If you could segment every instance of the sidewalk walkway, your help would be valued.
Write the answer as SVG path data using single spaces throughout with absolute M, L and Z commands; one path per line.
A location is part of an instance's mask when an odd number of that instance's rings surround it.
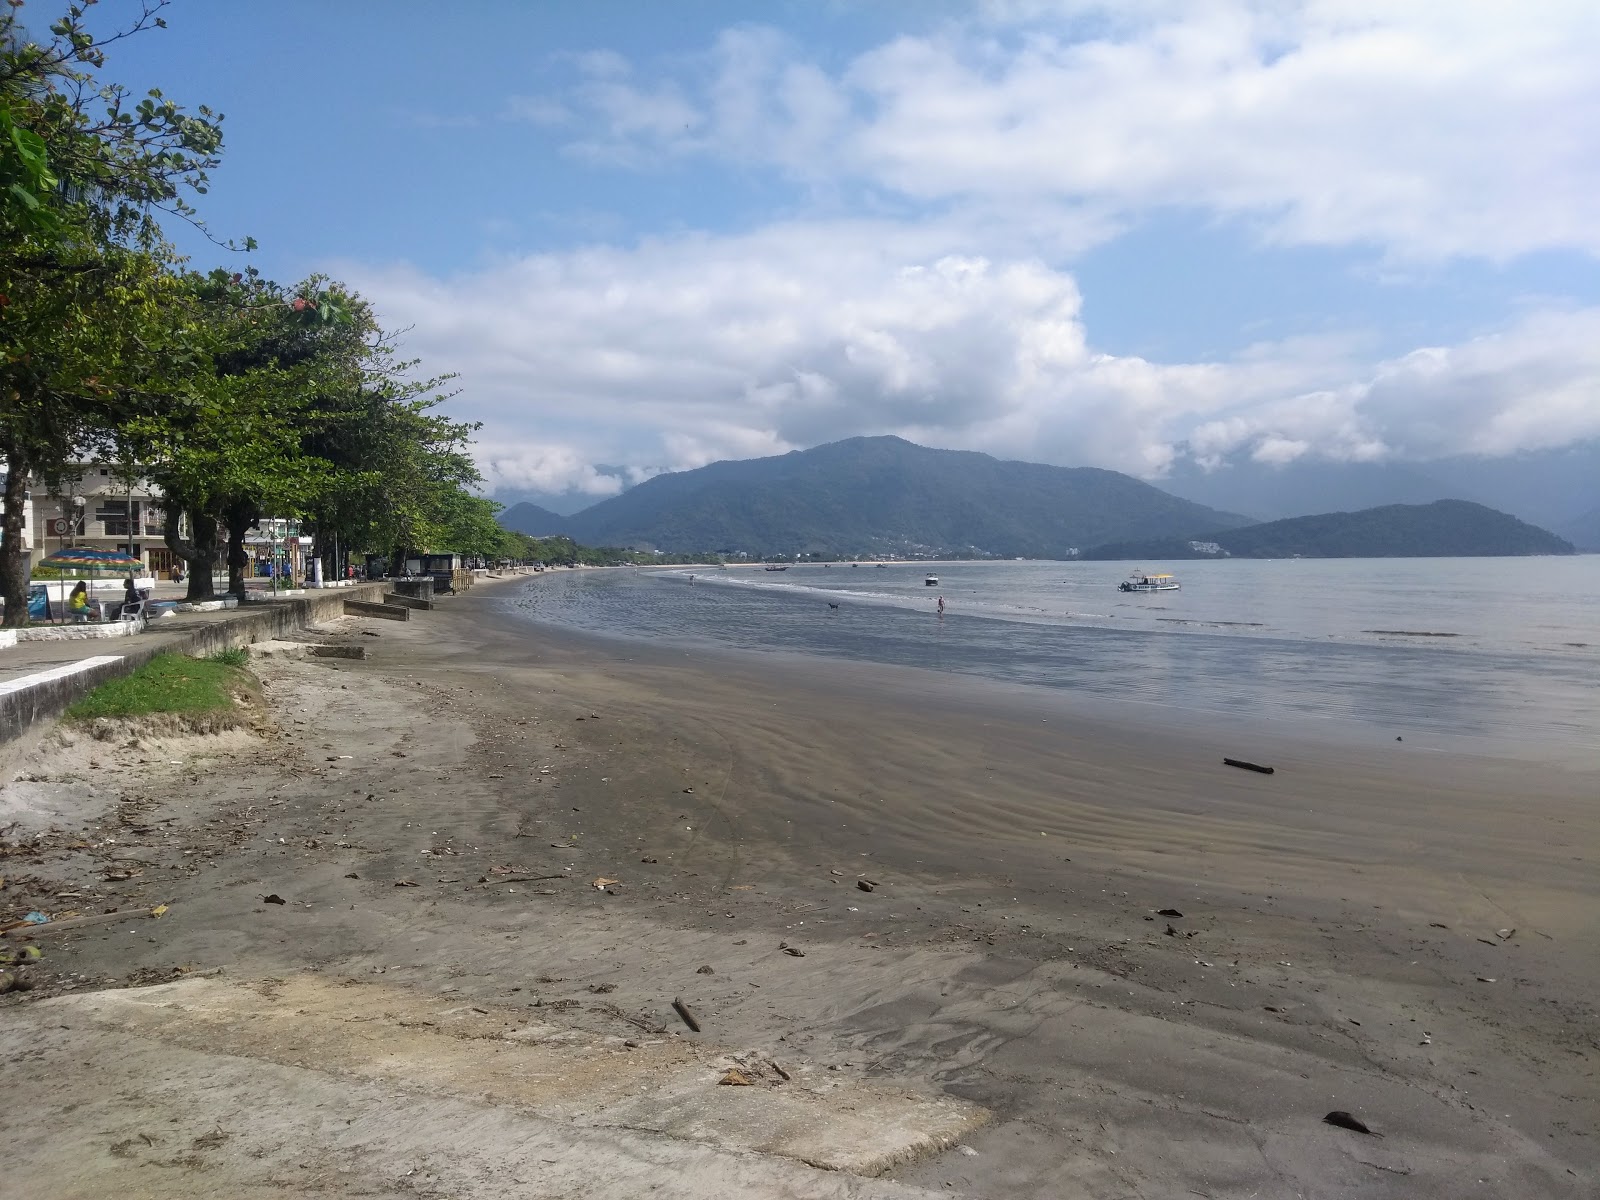
M 98 684 L 125 674 L 166 650 L 201 655 L 272 637 L 342 613 L 345 600 L 380 600 L 384 584 L 376 583 L 356 587 L 315 590 L 279 600 L 253 600 L 236 608 L 177 613 L 148 623 L 141 631 L 124 636 L 25 641 L 0 648 L 0 747 L 24 734 L 28 729 L 59 714 Z
M 20 642 L 13 646 L 0 649 L 0 689 L 8 683 L 16 683 L 38 672 L 51 671 L 92 659 L 103 660 L 108 657 L 124 657 L 131 649 L 162 648 L 185 639 L 195 629 L 204 625 L 221 623 L 254 610 L 258 602 L 252 600 L 247 607 L 203 612 L 179 613 L 148 623 L 143 632 L 123 638 L 89 638 L 81 640 L 49 640 Z

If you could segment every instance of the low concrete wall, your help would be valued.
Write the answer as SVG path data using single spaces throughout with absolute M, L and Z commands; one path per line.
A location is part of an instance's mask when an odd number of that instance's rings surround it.
M 416 610 L 430 610 L 435 607 L 431 599 L 426 599 L 398 593 L 389 592 L 384 594 L 384 604 Z
M 146 624 L 142 621 L 125 622 L 116 620 L 93 624 L 52 626 L 27 626 L 14 631 L 14 641 L 19 642 L 96 640 L 131 636 L 144 630 Z
M 383 619 L 404 621 L 409 619 L 410 610 L 399 605 L 346 599 L 343 603 L 343 612 L 349 615 L 375 617 Z
M 275 638 L 318 621 L 342 615 L 345 602 L 354 595 L 377 597 L 381 585 L 369 585 L 361 589 L 343 590 L 249 607 L 225 618 L 209 620 L 181 630 L 171 629 L 169 622 L 162 622 L 160 641 L 135 638 L 121 639 L 105 648 L 121 656 L 110 662 L 97 662 L 83 670 L 0 692 L 0 745 L 18 738 L 41 722 L 53 719 L 84 695 L 113 678 L 127 675 L 160 653 L 179 653 L 201 657 Z
M 392 579 L 388 581 L 392 592 L 403 596 L 432 601 L 434 592 L 434 581 L 431 577 L 414 579 Z

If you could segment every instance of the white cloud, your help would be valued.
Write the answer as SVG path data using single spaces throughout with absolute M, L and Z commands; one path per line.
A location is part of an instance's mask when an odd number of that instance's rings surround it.
M 479 444 L 479 461 L 486 489 L 492 491 L 529 489 L 557 494 L 571 491 L 600 499 L 623 491 L 624 480 L 601 472 L 572 447 L 489 438 Z
M 587 464 L 619 462 L 638 472 L 778 452 L 859 434 L 896 433 L 927 443 L 1063 464 L 1094 464 L 1158 477 L 1180 452 L 1211 462 L 1240 451 L 1273 463 L 1304 455 L 1360 460 L 1507 453 L 1600 435 L 1600 309 L 1536 312 L 1494 335 L 1375 363 L 1357 339 L 1305 338 L 1254 346 L 1224 362 L 1164 363 L 1097 352 L 1089 341 L 1073 277 L 1032 258 L 988 258 L 965 247 L 960 230 L 850 222 L 789 224 L 736 236 L 690 235 L 531 257 L 444 281 L 408 269 L 344 270 L 393 325 L 413 327 L 406 346 L 433 370 L 459 370 L 465 387 L 456 411 L 484 422 L 485 471 L 497 483 L 602 494 L 616 483 Z
M 1125 216 L 1176 205 L 1254 219 L 1272 238 L 1295 243 L 1379 246 L 1396 259 L 1470 256 L 1501 260 L 1536 249 L 1573 248 L 1600 254 L 1600 224 L 1591 215 L 1600 169 L 1592 131 L 1600 109 L 1600 8 L 1585 0 L 1537 0 L 1512 8 L 1494 0 L 1309 0 L 1303 3 L 1002 4 L 989 6 L 987 21 L 952 24 L 926 35 L 900 37 L 829 73 L 777 33 L 733 30 L 674 77 L 640 85 L 617 65 L 581 90 L 594 129 L 579 145 L 588 155 L 633 163 L 657 154 L 709 154 L 776 167 L 815 184 L 820 177 L 881 188 L 920 202 L 1004 209 L 1044 233 L 1060 206 Z
M 858 434 L 895 432 L 925 443 L 1158 476 L 1182 453 L 1209 464 L 1240 453 L 1271 464 L 1309 456 L 1359 461 L 1515 452 L 1600 437 L 1600 310 L 1541 300 L 1499 331 L 1378 361 L 1356 332 L 1264 342 L 1217 361 L 1166 363 L 1100 353 L 1083 321 L 1072 256 L 1162 209 L 1247 219 L 1272 240 L 1378 249 L 1398 272 L 1460 257 L 1502 261 L 1538 249 L 1600 254 L 1600 158 L 1593 133 L 1600 111 L 1600 5 L 1538 0 L 1514 8 L 1488 0 L 1307 0 L 1303 2 L 992 0 L 972 16 L 825 66 L 785 35 L 751 26 L 723 32 L 701 55 L 642 65 L 607 51 L 572 59 L 576 76 L 562 94 L 512 101 L 507 113 L 568 134 L 567 151 L 592 162 L 640 167 L 687 156 L 776 172 L 801 186 L 788 201 L 804 211 L 875 213 L 870 219 L 791 218 L 735 234 L 688 233 L 527 257 L 445 280 L 400 267 L 345 270 L 432 369 L 462 372 L 462 412 L 485 422 L 485 471 L 502 485 L 603 494 L 617 482 L 588 464 L 621 462 L 637 474 L 785 450 Z

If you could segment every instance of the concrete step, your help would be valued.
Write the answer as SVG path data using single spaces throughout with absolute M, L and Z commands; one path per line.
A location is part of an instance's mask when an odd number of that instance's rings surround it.
M 282 1194 L 281 1187 L 353 1196 L 421 1191 L 482 1200 L 514 1194 L 667 1200 L 757 1196 L 905 1200 L 936 1194 L 875 1178 L 908 1159 L 947 1147 L 988 1117 L 983 1108 L 944 1097 L 838 1077 L 798 1061 L 773 1065 L 686 1037 L 640 1032 L 610 1037 L 540 1018 L 540 1010 L 486 1007 L 375 983 L 308 976 L 247 984 L 213 979 L 59 997 L 12 1010 L 0 1032 L 0 1050 L 9 1060 L 7 1186 L 41 1200 L 109 1194 L 131 1197 L 142 1182 L 160 1196 Z M 741 1061 L 752 1084 L 731 1087 L 718 1082 Z

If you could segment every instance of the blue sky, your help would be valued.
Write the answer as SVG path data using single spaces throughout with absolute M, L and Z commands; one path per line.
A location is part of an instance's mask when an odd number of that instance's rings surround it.
M 1600 14 L 1588 3 L 1269 2 L 828 0 L 417 4 L 173 0 L 163 30 L 114 48 L 108 75 L 226 112 L 227 157 L 200 209 L 217 235 L 258 238 L 256 264 L 283 281 L 326 270 L 357 285 L 431 371 L 459 371 L 458 414 L 485 422 L 480 458 L 494 487 L 603 495 L 619 485 L 595 464 L 619 464 L 634 476 L 874 432 L 1053 463 L 1105 465 L 1157 479 L 1178 460 L 1420 460 L 1460 453 L 1494 456 L 1600 438 L 1600 149 Z M 237 259 L 181 233 L 197 264 Z

